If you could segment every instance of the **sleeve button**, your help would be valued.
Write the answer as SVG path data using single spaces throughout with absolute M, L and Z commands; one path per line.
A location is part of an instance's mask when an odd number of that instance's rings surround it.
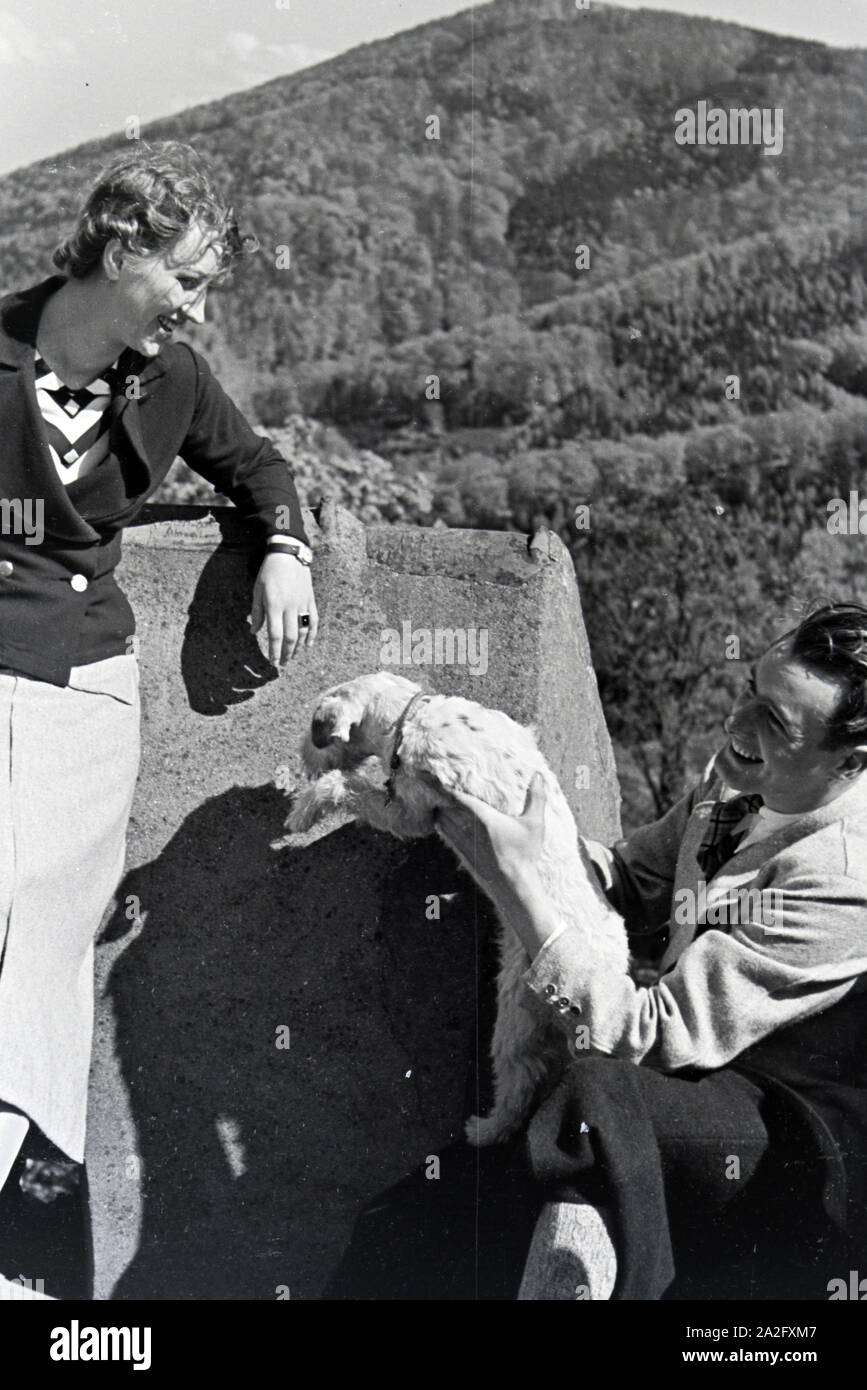
M 0 563 L 0 578 L 7 578 L 11 576 L 14 570 L 13 562 L 6 560 L 2 560 Z
M 88 586 L 88 580 L 83 574 L 74 574 L 70 580 L 71 587 L 77 592 L 81 593 L 87 590 Z

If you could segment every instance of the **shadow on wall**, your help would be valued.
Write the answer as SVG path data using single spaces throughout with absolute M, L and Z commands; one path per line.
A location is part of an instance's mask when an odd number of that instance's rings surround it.
M 211 716 L 224 715 L 230 706 L 250 699 L 265 684 L 278 678 L 279 672 L 262 652 L 247 622 L 255 568 L 250 555 L 247 586 L 227 584 L 224 552 L 222 544 L 204 564 L 189 611 L 181 652 L 181 670 L 191 709 L 197 713 Z
M 260 1299 L 315 1298 L 341 1253 L 356 1213 L 365 1201 L 453 1138 L 475 1102 L 474 1055 L 490 1032 L 494 962 L 492 910 L 438 839 L 405 844 L 348 824 L 302 848 L 271 850 L 288 810 L 283 794 L 269 785 L 228 790 L 195 809 L 157 858 L 126 876 L 102 940 L 138 933 L 113 966 L 108 985 L 117 1021 L 118 1054 L 139 1136 L 144 1198 L 140 1248 L 113 1294 L 117 1298 Z M 147 908 L 137 924 L 125 916 L 130 895 Z M 426 916 L 431 894 L 439 898 L 439 921 Z M 485 1015 L 478 1016 L 480 974 Z

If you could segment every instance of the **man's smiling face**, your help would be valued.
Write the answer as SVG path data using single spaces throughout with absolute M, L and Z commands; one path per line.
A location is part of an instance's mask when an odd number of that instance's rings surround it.
M 846 692 L 842 680 L 820 674 L 792 656 L 792 639 L 788 636 L 770 647 L 753 668 L 746 688 L 737 699 L 724 726 L 729 739 L 716 756 L 714 770 L 731 787 L 743 793 L 759 793 L 770 810 L 792 814 L 817 808 L 836 798 L 851 782 L 842 769 L 852 761 L 846 748 L 826 746 L 827 728 Z

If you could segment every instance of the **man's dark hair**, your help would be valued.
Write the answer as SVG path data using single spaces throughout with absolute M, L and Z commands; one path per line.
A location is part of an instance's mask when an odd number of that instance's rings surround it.
M 54 264 L 73 278 L 85 278 L 99 266 L 105 246 L 116 237 L 131 254 L 140 254 L 172 246 L 194 224 L 203 228 L 220 257 L 219 274 L 225 274 L 238 254 L 255 246 L 255 239 L 241 239 L 234 212 L 217 190 L 207 164 L 190 145 L 172 141 L 151 145 L 141 142 L 114 160 L 98 177 L 86 199 L 73 232 L 54 252 Z
M 792 640 L 791 655 L 821 675 L 837 677 L 843 685 L 844 693 L 837 709 L 828 724 L 826 746 L 834 748 L 867 739 L 867 608 L 857 603 L 834 603 L 820 608 L 806 616 L 790 635 Z

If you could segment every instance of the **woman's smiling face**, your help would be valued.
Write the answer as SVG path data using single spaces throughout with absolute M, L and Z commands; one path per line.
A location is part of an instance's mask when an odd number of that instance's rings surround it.
M 752 669 L 746 689 L 739 695 L 725 724 L 728 740 L 715 758 L 715 771 L 731 787 L 743 793 L 760 793 L 769 808 L 785 814 L 808 811 L 835 799 L 847 786 L 842 769 L 849 760 L 847 749 L 826 747 L 827 729 L 845 692 L 842 681 L 819 674 L 791 655 L 791 638 L 785 638 L 768 649 Z
M 210 282 L 222 267 L 220 249 L 207 230 L 194 225 L 168 248 L 137 255 L 123 250 L 118 242 L 109 243 L 104 256 L 104 271 L 111 284 L 111 313 L 110 330 L 120 345 L 134 349 L 148 358 L 156 356 L 164 345 L 171 340 L 174 330 L 188 321 L 203 323 L 205 315 L 205 301 Z

